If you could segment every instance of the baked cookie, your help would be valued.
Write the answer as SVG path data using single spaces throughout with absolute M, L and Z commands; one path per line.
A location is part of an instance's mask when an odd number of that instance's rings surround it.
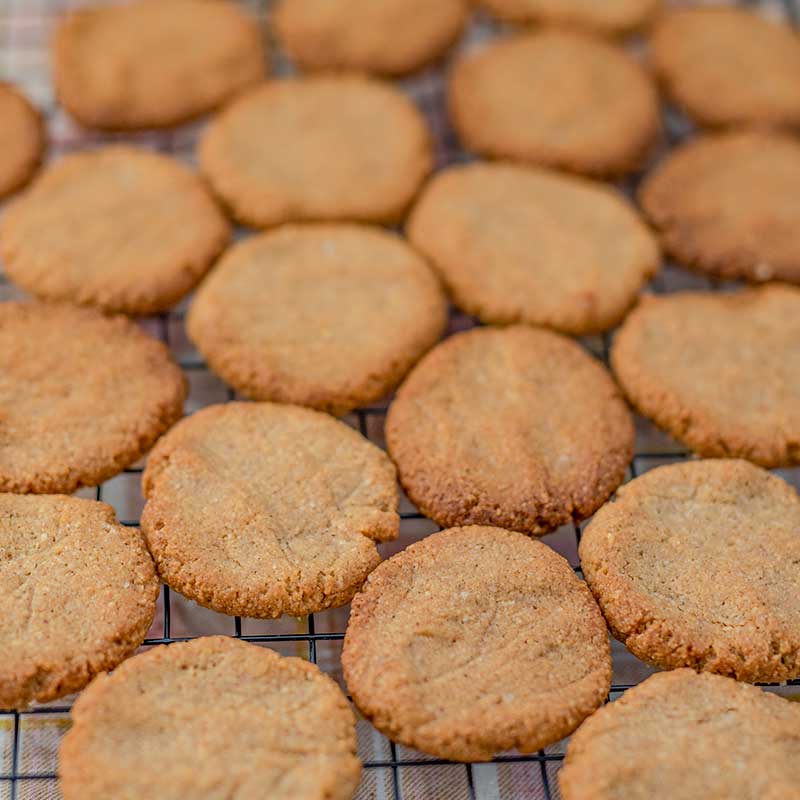
M 413 72 L 438 58 L 453 44 L 463 30 L 467 17 L 466 0 L 280 0 L 273 13 L 274 29 L 283 47 L 300 67 L 307 70 L 334 69 L 356 70 L 392 76 Z
M 656 89 L 640 65 L 622 49 L 577 31 L 552 29 L 501 39 L 458 61 L 451 74 L 448 91 L 449 115 L 465 147 L 483 156 L 538 163 L 585 174 L 606 176 L 629 172 L 640 166 L 659 132 L 659 104 Z
M 96 800 L 156 797 L 171 800 L 189 798 L 246 798 L 346 800 L 352 797 L 360 778 L 354 715 L 337 684 L 314 665 L 298 658 L 281 656 L 269 649 L 216 635 L 154 648 L 131 659 L 110 675 L 99 676 L 77 700 L 72 710 L 73 726 L 62 741 L 59 754 L 59 773 L 64 800 Z
M 8 195 L 27 183 L 35 171 L 40 161 L 45 145 L 45 130 L 39 113 L 17 89 L 8 83 L 0 82 L 0 150 L 0 197 Z
M 299 616 L 347 604 L 380 559 L 375 543 L 395 539 L 399 530 L 395 471 L 386 454 L 347 425 L 311 409 L 267 403 L 232 403 L 204 408 L 182 422 L 153 449 L 143 476 L 143 491 L 147 500 L 140 523 L 162 579 L 170 586 L 200 604 L 226 614 L 266 618 L 288 614 Z
M 701 798 L 725 798 L 729 800 L 755 800 L 759 798 L 797 798 L 800 781 L 798 742 L 800 735 L 800 706 L 774 694 L 718 676 L 681 669 L 653 675 L 595 714 L 583 724 L 569 742 L 565 762 L 558 775 L 562 800 L 608 800 L 623 797 L 627 800 L 650 800 L 656 797 L 668 797 L 672 800 L 697 800 Z
M 462 761 L 489 760 L 495 753 L 512 749 L 531 753 L 569 734 L 604 701 L 611 684 L 611 658 L 606 627 L 586 585 L 576 577 L 567 561 L 548 547 L 519 533 L 488 527 L 465 527 L 439 532 L 416 543 L 379 566 L 353 602 L 341 657 L 345 680 L 358 709 L 387 737 L 439 757 Z
M 639 189 L 639 199 L 644 211 L 660 233 L 664 246 L 676 261 L 695 270 L 718 277 L 759 281 L 775 279 L 800 283 L 800 210 L 796 205 L 796 192 L 800 177 L 800 144 L 794 138 L 767 132 L 744 131 L 698 138 L 672 152 L 645 180 Z
M 267 227 L 290 221 L 325 220 L 348 220 L 387 223 L 399 221 L 433 163 L 432 143 L 424 119 L 410 100 L 388 84 L 357 76 L 327 76 L 273 81 L 239 99 L 210 123 L 199 145 L 200 166 L 219 195 L 239 222 L 255 227 Z
M 251 398 L 306 405 L 339 415 L 379 399 L 392 389 L 424 352 L 438 340 L 446 325 L 447 309 L 443 293 L 425 262 L 398 237 L 383 230 L 349 224 L 311 224 L 303 226 L 287 226 L 240 243 L 222 260 L 196 296 L 187 320 L 187 331 L 213 370 L 240 393 Z
M 56 29 L 53 46 L 53 77 L 58 98 L 73 117 L 89 128 L 128 130 L 171 126 L 210 112 L 242 90 L 264 79 L 267 70 L 261 27 L 233 3 L 204 0 L 133 0 L 120 4 L 95 6 L 72 11 Z
M 652 470 L 618 489 L 616 500 L 600 509 L 586 528 L 579 547 L 583 573 L 613 632 L 637 657 L 662 668 L 689 667 L 718 673 L 748 681 L 781 681 L 800 677 L 800 603 L 796 592 L 800 582 L 800 498 L 792 487 L 759 467 L 741 460 L 706 460 L 673 464 Z
M 800 42 L 795 31 L 788 25 L 768 20 L 758 13 L 727 5 L 722 7 L 704 8 L 699 7 L 674 10 L 660 18 L 653 31 L 650 44 L 652 63 L 670 98 L 689 116 L 701 125 L 718 126 L 750 124 L 800 126 Z
M 122 317 L 108 318 L 95 311 L 66 306 L 6 302 L 0 305 L 0 492 L 71 493 L 83 486 L 94 486 L 118 473 L 141 457 L 161 434 L 181 416 L 187 383 L 163 344 L 145 335 L 135 324 Z
M 544 170 L 503 164 L 475 163 L 446 169 L 434 176 L 414 208 L 406 228 L 411 242 L 431 260 L 458 306 L 484 322 L 502 324 L 521 322 L 549 327 L 578 336 L 602 331 L 615 326 L 635 300 L 642 285 L 658 271 L 659 249 L 650 231 L 622 196 L 608 186 Z
M 140 645 L 153 621 L 159 585 L 151 559 L 139 530 L 118 525 L 112 507 L 95 501 L 61 496 L 25 496 L 0 493 L 0 692 L 0 709 L 23 708 L 33 701 L 46 702 L 82 689 L 98 673 L 115 667 Z
M 742 457 L 768 468 L 800 464 L 800 289 L 775 285 L 728 294 L 686 292 L 659 297 L 648 296 L 628 317 L 616 337 L 611 353 L 611 366 L 632 404 L 644 415 L 699 454 L 708 457 Z
M 176 161 L 165 156 L 124 146 L 114 146 L 68 156 L 47 169 L 26 193 L 10 206 L 0 223 L 0 249 L 9 279 L 41 298 L 97 306 L 107 311 L 146 315 L 168 309 L 193 288 L 228 242 L 230 227 L 201 180 Z
M 633 422 L 620 393 L 604 368 L 575 342 L 547 331 L 518 326 L 502 329 L 481 327 L 450 337 L 424 357 L 401 386 L 386 418 L 386 441 L 405 491 L 418 508 L 442 527 L 465 524 L 492 525 L 538 535 L 592 514 L 622 481 L 633 452 Z

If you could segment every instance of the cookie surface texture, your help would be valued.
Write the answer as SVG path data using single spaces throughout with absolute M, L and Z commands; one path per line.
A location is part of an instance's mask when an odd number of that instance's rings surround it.
M 230 227 L 200 178 L 176 161 L 161 155 L 123 146 L 115 146 L 68 156 L 45 171 L 25 194 L 10 206 L 0 225 L 0 249 L 9 279 L 41 298 L 95 306 L 107 311 L 144 315 L 168 309 L 195 286 L 228 242 Z
M 216 635 L 159 647 L 133 657 L 111 675 L 102 675 L 79 697 L 72 710 L 73 726 L 62 742 L 59 755 L 59 773 L 64 800 L 95 800 L 112 797 L 122 800 L 156 796 L 170 800 L 189 798 L 256 798 L 268 796 L 277 800 L 350 800 L 358 784 L 361 768 L 356 752 L 355 718 L 343 694 L 334 681 L 309 662 L 293 657 L 282 657 L 270 649 Z
M 45 136 L 44 127 L 39 113 L 15 87 L 8 83 L 0 82 L 0 119 L 2 123 L 0 130 L 0 197 L 4 197 L 23 186 L 31 177 L 39 164 L 45 145 Z

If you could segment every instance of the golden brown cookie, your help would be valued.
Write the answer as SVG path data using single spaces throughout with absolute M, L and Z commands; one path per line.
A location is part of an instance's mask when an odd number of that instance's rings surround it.
M 518 322 L 541 325 L 577 335 L 603 331 L 617 324 L 637 297 L 639 289 L 659 268 L 659 250 L 653 236 L 620 194 L 604 185 L 544 170 L 503 164 L 478 163 L 446 169 L 431 180 L 414 208 L 406 228 L 411 242 L 430 258 L 459 307 L 487 323 L 504 324 Z
M 386 455 L 350 427 L 322 413 L 294 406 L 265 403 L 231 403 L 205 408 L 178 424 L 153 450 L 143 476 L 143 491 L 147 501 L 140 522 L 161 577 L 167 584 L 193 600 L 222 613 L 252 617 L 300 616 L 348 603 L 380 559 L 375 543 L 393 539 L 398 535 L 397 493 L 394 468 Z
M 275 31 L 283 47 L 300 67 L 307 70 L 334 69 L 356 70 L 392 76 L 413 72 L 439 57 L 459 36 L 467 20 L 467 6 L 465 0 L 280 0 L 273 13 Z
M 39 164 L 45 145 L 45 130 L 39 113 L 15 87 L 8 83 L 0 82 L 0 162 L 0 197 L 8 195 L 27 183 Z
M 73 726 L 62 741 L 59 754 L 59 774 L 64 800 L 131 800 L 154 796 L 168 800 L 191 798 L 268 798 L 275 800 L 347 800 L 352 797 L 360 778 L 354 715 L 337 684 L 314 665 L 295 657 L 283 657 L 269 649 L 217 635 L 159 647 L 131 658 L 111 675 L 99 676 L 77 701 L 72 709 Z
M 717 277 L 758 281 L 774 279 L 800 283 L 800 211 L 796 204 L 797 187 L 800 182 L 800 144 L 793 138 L 772 133 L 751 131 L 700 137 L 674 151 L 648 176 L 640 187 L 639 198 L 644 211 L 660 233 L 665 248 L 680 264 Z
M 126 130 L 171 126 L 208 113 L 242 90 L 264 79 L 267 70 L 261 27 L 235 4 L 205 0 L 131 0 L 122 4 L 88 7 L 71 12 L 57 28 L 53 45 L 54 84 L 61 104 L 83 125 L 93 128 Z
M 795 31 L 787 24 L 772 21 L 755 12 L 727 5 L 722 7 L 677 9 L 665 14 L 655 26 L 651 40 L 651 60 L 670 98 L 694 120 L 702 125 L 715 126 L 750 124 L 800 126 L 800 42 Z
M 447 94 L 452 121 L 465 147 L 484 156 L 537 163 L 592 175 L 617 175 L 639 167 L 659 132 L 659 108 L 657 92 L 642 67 L 624 50 L 580 32 L 552 29 L 501 39 L 460 60 L 453 69 Z
M 717 799 L 734 800 L 796 800 L 800 795 L 800 706 L 774 694 L 723 677 L 682 669 L 653 675 L 589 718 L 570 740 L 564 765 L 558 774 L 562 800 L 650 800 L 659 797 L 681 800 Z
M 121 145 L 68 156 L 46 170 L 26 193 L 8 208 L 0 225 L 0 249 L 9 279 L 41 298 L 96 306 L 108 311 L 135 314 L 149 314 L 168 309 L 193 288 L 228 242 L 230 227 L 201 180 L 176 161 L 162 155 Z
M 108 318 L 95 311 L 66 306 L 1 302 L 0 307 L 0 492 L 70 493 L 83 486 L 93 486 L 113 476 L 142 456 L 159 436 L 182 415 L 187 383 L 164 345 L 144 334 L 135 324 L 122 317 Z
M 766 471 L 742 460 L 705 460 L 658 467 L 618 489 L 616 499 L 599 510 L 585 530 L 579 547 L 583 573 L 613 632 L 637 657 L 662 668 L 688 667 L 715 672 L 748 681 L 781 681 L 800 677 L 800 601 L 797 590 L 800 585 L 800 498 L 792 487 Z
M 95 501 L 61 496 L 25 496 L 0 493 L 0 709 L 23 708 L 33 701 L 46 702 L 82 689 L 97 673 L 114 668 L 140 645 L 153 621 L 159 585 L 151 559 L 139 530 L 118 525 L 112 507 Z
M 388 84 L 357 76 L 330 76 L 273 81 L 239 99 L 209 125 L 200 143 L 199 156 L 201 167 L 220 196 L 241 223 L 255 227 L 268 227 L 291 221 L 326 220 L 348 220 L 372 222 L 395 222 L 401 218 L 433 163 L 432 142 L 423 117 L 410 100 Z
M 345 678 L 357 708 L 391 739 L 443 758 L 464 761 L 488 760 L 497 752 L 514 749 L 530 753 L 568 735 L 604 701 L 611 683 L 611 659 L 606 627 L 586 585 L 578 579 L 565 559 L 543 544 L 518 533 L 490 527 L 455 528 L 429 536 L 380 565 L 353 602 L 341 659 Z
M 404 489 L 416 507 L 442 527 L 466 524 L 492 525 L 539 535 L 592 514 L 621 482 L 633 452 L 633 422 L 619 392 L 606 370 L 574 341 L 547 331 L 518 326 L 507 328 L 479 328 L 450 337 L 424 357 L 401 386 L 388 412 L 385 437 Z
M 617 335 L 611 354 L 612 368 L 632 404 L 647 417 L 703 457 L 742 457 L 768 468 L 800 463 L 800 290 L 786 286 L 775 285 L 725 294 L 683 292 L 661 297 L 645 297 L 641 305 L 630 314 Z

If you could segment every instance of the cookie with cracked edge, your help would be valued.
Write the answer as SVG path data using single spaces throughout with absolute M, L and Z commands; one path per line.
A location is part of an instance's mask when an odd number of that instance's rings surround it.
M 353 429 L 323 413 L 295 406 L 266 403 L 232 403 L 204 408 L 183 421 L 158 443 L 150 456 L 143 477 L 144 508 L 141 526 L 163 582 L 200 604 L 226 614 L 265 618 L 288 614 L 299 616 L 346 604 L 381 560 L 375 544 L 396 538 L 399 528 L 395 471 L 387 455 Z
M 772 279 L 800 283 L 800 242 L 797 236 L 800 214 L 796 209 L 796 188 L 800 179 L 800 144 L 792 137 L 769 132 L 741 131 L 726 134 L 701 136 L 675 150 L 646 177 L 639 189 L 640 204 L 661 237 L 664 247 L 677 262 L 696 271 L 717 277 L 758 282 Z
M 511 748 L 531 753 L 566 736 L 604 701 L 611 684 L 611 661 L 606 625 L 586 585 L 576 577 L 568 562 L 548 547 L 519 533 L 489 527 L 465 527 L 439 532 L 416 543 L 377 567 L 353 602 L 341 657 L 345 680 L 359 710 L 391 739 L 439 757 L 463 761 L 480 761 Z
M 564 524 L 590 516 L 621 483 L 633 453 L 634 432 L 632 419 L 617 387 L 604 367 L 573 341 L 552 332 L 520 326 L 505 328 L 479 328 L 447 338 L 423 358 L 400 387 L 386 417 L 386 441 L 405 491 L 416 507 L 442 527 L 473 524 L 493 525 L 536 535 L 545 534 Z
M 28 496 L 0 493 L 0 629 L 0 709 L 25 708 L 33 701 L 47 702 L 83 689 L 96 674 L 115 667 L 141 644 L 154 618 L 159 586 L 152 561 L 139 530 L 118 524 L 112 508 L 104 503 L 58 495 Z
M 0 224 L 0 249 L 9 279 L 42 299 L 96 306 L 106 311 L 140 315 L 151 314 L 170 308 L 196 285 L 229 241 L 230 227 L 202 180 L 176 161 L 163 155 L 124 146 L 113 146 L 67 156 L 43 172 L 26 193 L 9 206 Z
M 744 458 L 767 468 L 800 464 L 800 313 L 800 289 L 776 284 L 724 294 L 705 292 L 685 292 L 662 296 L 646 296 L 618 331 L 611 350 L 611 366 L 626 395 L 639 412 L 703 457 Z
M 429 257 L 459 307 L 486 323 L 505 324 L 519 322 L 550 327 L 576 336 L 599 332 L 616 325 L 635 301 L 641 287 L 659 269 L 659 247 L 646 225 L 620 194 L 606 185 L 541 169 L 503 164 L 476 163 L 443 170 L 430 181 L 410 214 L 406 230 L 412 244 Z
M 164 431 L 181 417 L 188 384 L 166 347 L 124 317 L 106 317 L 96 311 L 63 305 L 0 302 L 0 491 L 22 493 L 71 493 L 81 487 L 98 485 L 138 460 Z
M 128 660 L 112 674 L 99 676 L 75 703 L 72 710 L 73 726 L 61 742 L 59 753 L 60 787 L 65 800 L 98 800 L 112 797 L 124 800 L 156 796 L 169 800 L 220 797 L 254 798 L 267 796 L 274 800 L 350 800 L 360 779 L 354 714 L 337 684 L 312 663 L 295 657 L 284 657 L 269 649 L 222 636 L 213 636 L 157 647 Z
M 10 83 L 0 82 L 0 117 L 2 124 L 0 131 L 0 198 L 10 194 L 23 186 L 31 178 L 39 164 L 45 147 L 45 128 L 40 114 L 19 90 Z
M 660 130 L 660 114 L 657 90 L 642 66 L 624 50 L 603 40 L 578 31 L 547 29 L 500 39 L 457 61 L 451 73 L 447 95 L 450 117 L 465 147 L 482 156 L 539 164 L 595 176 L 613 176 L 632 171 L 641 166 Z
M 608 800 L 623 797 L 627 800 L 650 800 L 657 797 L 685 800 L 716 798 L 729 800 L 786 799 L 800 797 L 800 707 L 780 696 L 719 676 L 682 669 L 653 675 L 595 713 L 572 736 L 558 777 L 562 800 Z
M 748 462 L 739 460 L 706 460 L 672 464 L 654 469 L 619 488 L 615 500 L 599 510 L 586 528 L 580 543 L 580 558 L 584 575 L 615 636 L 640 659 L 663 668 L 687 667 L 715 672 L 749 682 L 790 680 L 800 676 L 800 601 L 795 587 L 800 586 L 800 497 L 785 481 Z
M 292 221 L 350 221 L 392 223 L 400 220 L 433 165 L 432 141 L 423 116 L 410 99 L 392 86 L 374 79 L 351 75 L 330 75 L 272 81 L 238 99 L 209 124 L 199 145 L 199 162 L 212 187 L 240 223 L 261 229 Z
M 268 70 L 262 32 L 257 22 L 233 3 L 200 0 L 134 0 L 120 4 L 82 8 L 69 13 L 58 25 L 53 42 L 53 78 L 58 99 L 74 118 L 86 127 L 110 130 L 132 130 L 167 127 L 196 118 L 217 108 L 243 90 L 263 80 Z
M 356 70 L 391 76 L 403 75 L 417 70 L 440 57 L 459 37 L 467 21 L 467 3 L 463 0 L 280 0 L 272 16 L 276 35 L 292 59 L 304 70 Z

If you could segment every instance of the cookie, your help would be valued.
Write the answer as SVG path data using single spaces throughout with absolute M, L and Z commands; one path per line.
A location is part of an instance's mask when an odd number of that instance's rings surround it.
M 143 476 L 143 492 L 147 500 L 140 522 L 163 582 L 196 602 L 225 614 L 265 618 L 288 614 L 299 616 L 347 604 L 380 559 L 375 543 L 395 539 L 399 528 L 394 468 L 386 455 L 350 427 L 322 413 L 294 406 L 265 403 L 232 403 L 205 408 L 183 421 L 154 447 Z
M 750 131 L 702 136 L 675 150 L 646 178 L 640 188 L 639 197 L 643 209 L 660 234 L 665 248 L 676 261 L 699 272 L 722 278 L 762 281 L 774 279 L 800 283 L 800 242 L 797 235 L 800 213 L 795 204 L 796 188 L 800 179 L 800 144 L 793 138 L 772 133 Z
M 633 452 L 634 433 L 632 419 L 615 385 L 603 367 L 572 340 L 547 331 L 518 326 L 503 329 L 479 328 L 450 337 L 424 357 L 402 384 L 387 414 L 386 441 L 405 491 L 416 507 L 442 527 L 471 524 L 492 525 L 538 535 L 592 514 L 621 483 Z
M 256 227 L 268 227 L 291 221 L 345 220 L 387 223 L 399 221 L 433 164 L 432 142 L 423 117 L 410 100 L 388 84 L 357 76 L 326 76 L 273 81 L 239 99 L 209 124 L 198 149 L 201 167 L 217 193 L 240 223 Z
M 259 25 L 233 3 L 204 0 L 132 0 L 123 4 L 87 7 L 68 14 L 56 29 L 53 45 L 53 77 L 58 98 L 70 114 L 86 127 L 113 130 L 131 130 L 172 126 L 203 115 L 215 109 L 246 88 L 264 79 L 266 72 L 266 58 Z
M 215 372 L 246 397 L 304 405 L 339 414 L 378 400 L 391 390 L 425 351 L 437 341 L 446 325 L 447 309 L 443 294 L 426 263 L 398 237 L 379 229 L 347 224 L 311 224 L 303 226 L 289 226 L 245 240 L 224 258 L 198 292 L 186 322 L 189 335 Z
M 355 70 L 391 76 L 402 75 L 415 71 L 440 57 L 460 35 L 466 23 L 467 9 L 465 0 L 281 0 L 273 12 L 274 27 L 281 44 L 296 64 L 305 70 Z
M 549 327 L 575 335 L 600 332 L 616 325 L 634 302 L 640 288 L 659 269 L 659 250 L 653 236 L 620 194 L 605 185 L 544 170 L 501 164 L 476 163 L 444 170 L 431 180 L 413 210 L 406 228 L 411 242 L 430 259 L 458 306 L 484 322 L 502 324 L 521 322 Z
M 497 752 L 513 749 L 531 753 L 566 736 L 604 701 L 611 684 L 611 657 L 605 624 L 586 586 L 575 575 L 567 561 L 545 545 L 520 534 L 496 528 L 475 526 L 447 530 L 425 538 L 380 565 L 353 602 L 341 659 L 346 683 L 359 710 L 391 739 L 438 757 L 462 761 L 488 760 Z
M 622 49 L 580 32 L 552 29 L 501 39 L 460 60 L 453 69 L 448 88 L 448 102 L 451 119 L 465 147 L 482 156 L 536 163 L 600 177 L 621 174 L 639 168 L 659 132 L 659 105 L 656 90 L 640 65 Z
M 61 496 L 25 496 L 0 493 L 0 653 L 0 709 L 23 708 L 33 701 L 48 702 L 86 687 L 94 675 L 117 666 L 141 644 L 154 618 L 159 585 L 154 568 L 139 530 L 118 525 L 112 507 L 95 501 Z
M 786 286 L 774 285 L 726 294 L 688 292 L 659 297 L 648 297 L 630 314 L 617 335 L 611 353 L 611 365 L 630 402 L 643 414 L 701 456 L 744 458 L 768 468 L 800 463 L 800 314 L 800 290 Z
M 28 182 L 38 166 L 45 147 L 45 130 L 39 113 L 15 87 L 8 83 L 0 82 L 0 118 L 2 122 L 0 129 L 0 198 L 15 191 Z
M 800 126 L 800 43 L 794 30 L 787 24 L 772 21 L 755 12 L 730 6 L 713 8 L 693 8 L 674 10 L 660 18 L 653 31 L 650 43 L 652 63 L 671 100 L 696 122 L 705 126 L 751 125 Z
M 661 466 L 619 488 L 615 500 L 599 510 L 585 530 L 579 547 L 583 573 L 614 634 L 638 657 L 661 668 L 693 667 L 748 681 L 781 681 L 800 677 L 800 606 L 795 588 L 800 584 L 800 497 L 785 481 L 743 460 L 704 460 Z
M 30 189 L 7 210 L 0 225 L 0 251 L 10 280 L 43 299 L 95 306 L 107 311 L 144 315 L 168 309 L 195 286 L 230 239 L 229 225 L 201 180 L 182 165 L 165 156 L 124 146 L 113 146 L 65 157 L 43 173 Z
M 632 800 L 668 797 L 674 800 L 696 800 L 700 798 L 725 798 L 729 800 L 754 800 L 758 798 L 797 798 L 800 781 L 798 742 L 800 735 L 800 707 L 775 694 L 719 676 L 681 669 L 653 675 L 592 716 L 580 727 L 568 745 L 565 762 L 558 776 L 562 800 L 610 800 L 622 797 Z
M 144 334 L 135 324 L 122 317 L 108 318 L 95 311 L 65 306 L 6 302 L 0 305 L 0 492 L 71 493 L 81 487 L 99 484 L 139 459 L 160 435 L 181 416 L 187 383 L 164 345 Z
M 217 635 L 154 648 L 131 659 L 110 675 L 99 676 L 77 700 L 72 710 L 73 726 L 61 742 L 59 754 L 60 787 L 65 800 L 98 800 L 113 797 L 122 800 L 156 796 L 165 800 L 189 798 L 247 798 L 345 800 L 352 797 L 360 778 L 354 715 L 337 684 L 314 665 L 296 657 L 283 657 L 269 649 Z

